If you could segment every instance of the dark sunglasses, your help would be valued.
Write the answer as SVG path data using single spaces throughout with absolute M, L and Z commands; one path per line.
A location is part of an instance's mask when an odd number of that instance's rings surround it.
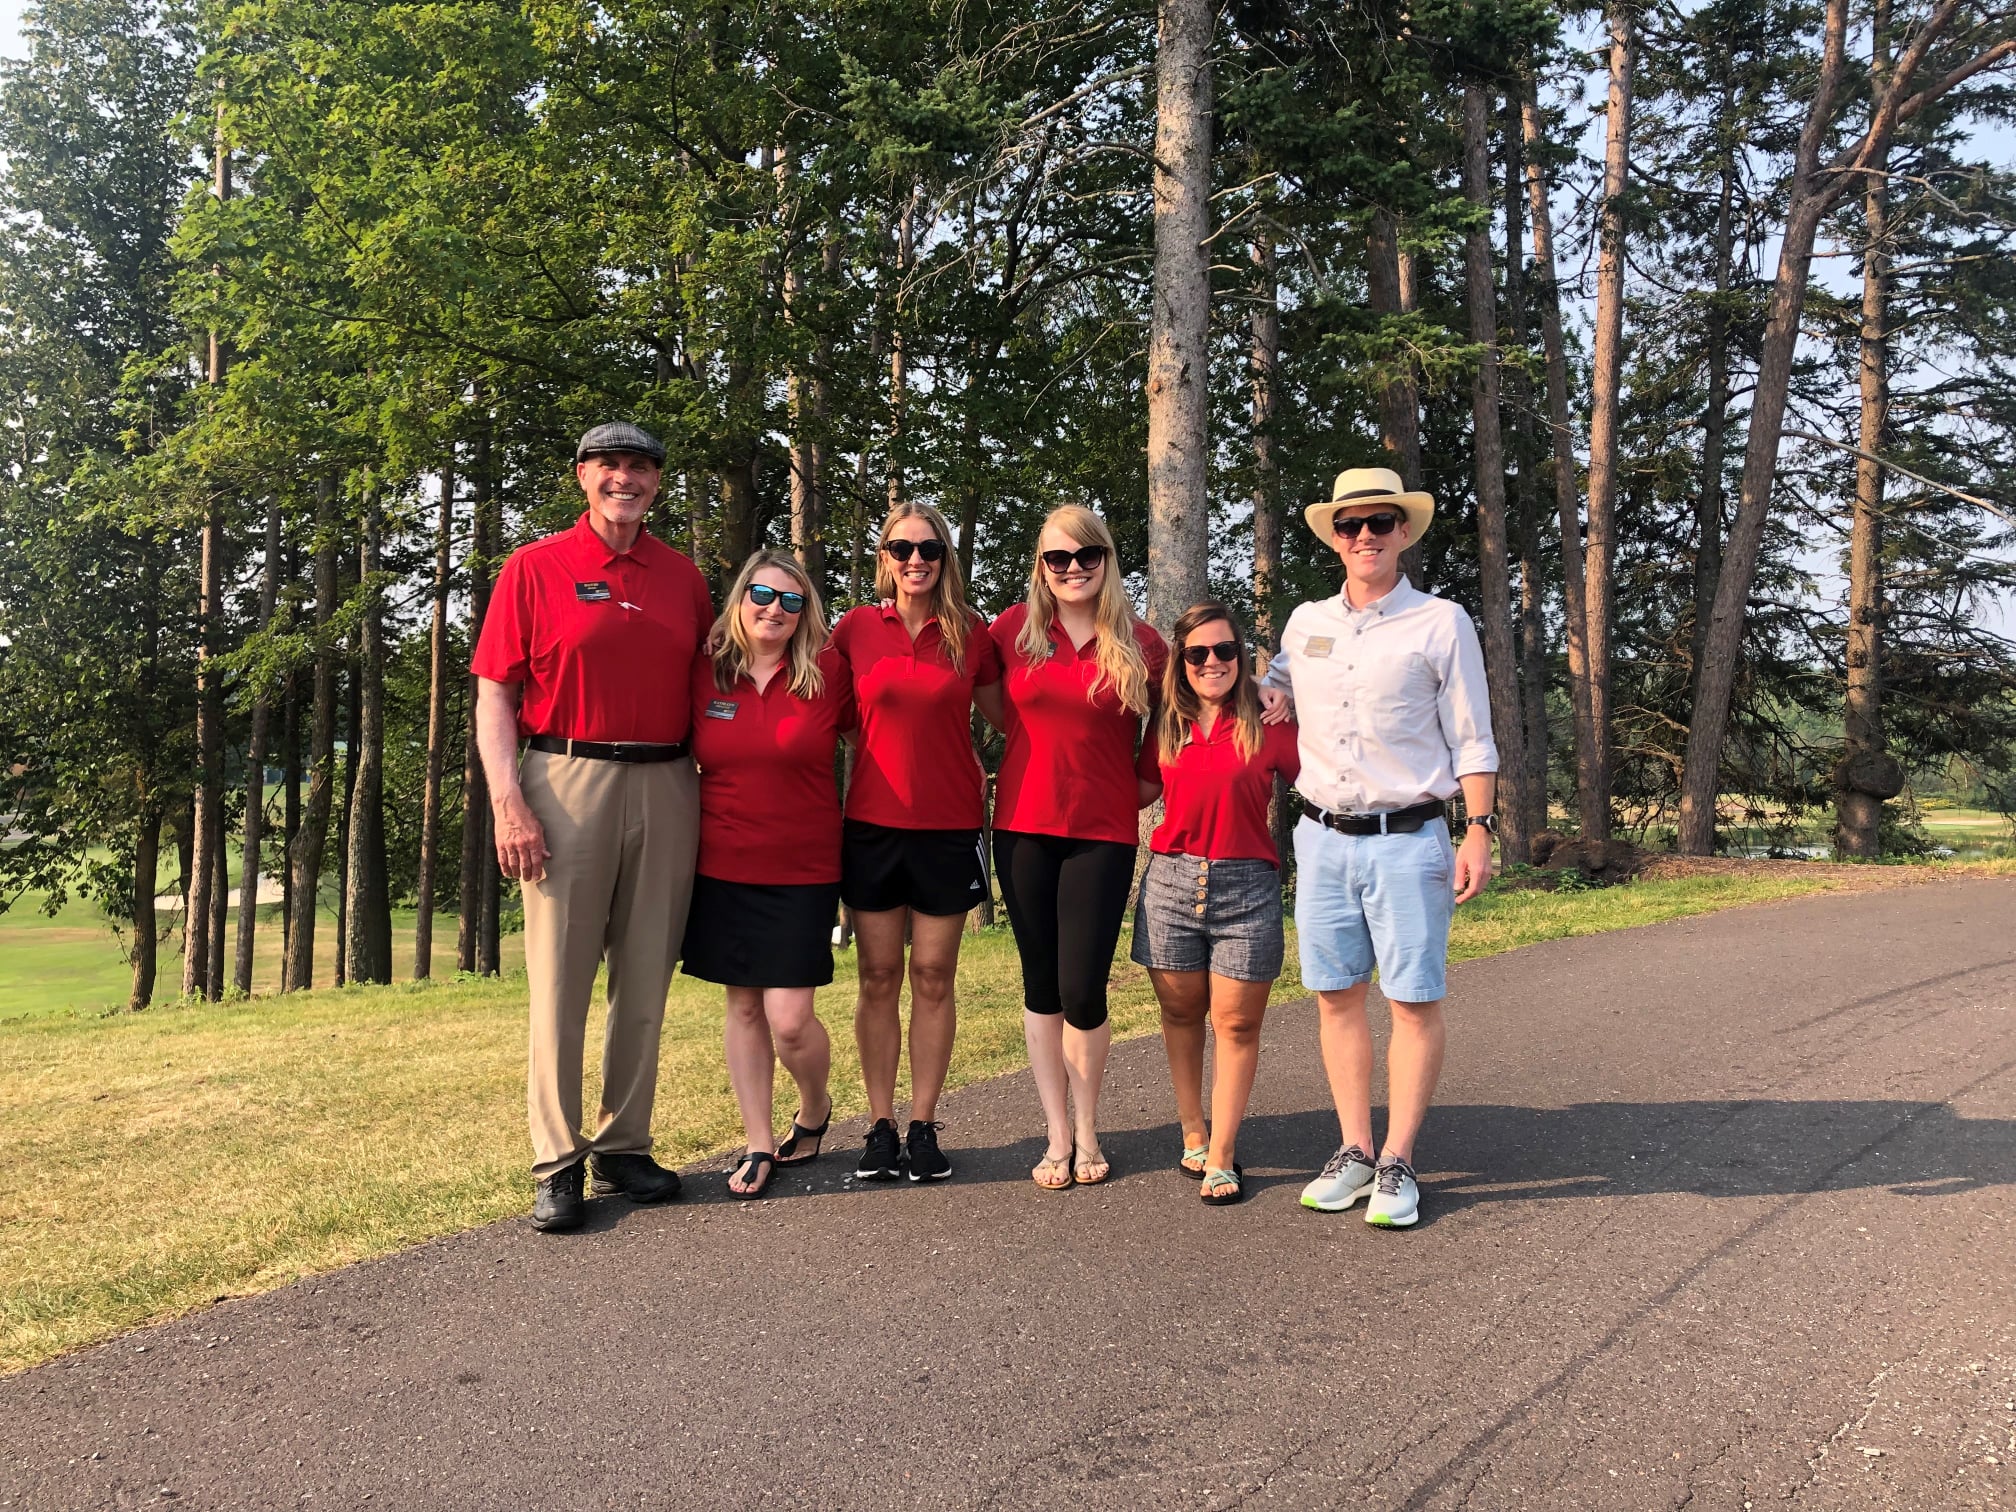
M 1363 529 L 1369 529 L 1374 536 L 1385 536 L 1391 534 L 1401 521 L 1401 515 L 1390 512 L 1379 512 L 1367 516 L 1333 517 L 1333 530 L 1347 539 L 1355 539 Z
M 913 554 L 929 564 L 943 560 L 947 552 L 943 542 L 935 538 L 918 541 L 898 538 L 884 543 L 882 549 L 900 564 L 907 564 L 912 558 Z
M 765 584 L 751 584 L 746 591 L 748 599 L 759 607 L 767 607 L 774 603 L 779 604 L 786 613 L 795 615 L 801 613 L 805 607 L 806 599 L 805 594 L 789 591 L 781 591 Z
M 1184 647 L 1181 653 L 1183 660 L 1192 668 L 1202 668 L 1211 658 L 1226 663 L 1236 663 L 1239 658 L 1239 644 L 1231 639 L 1208 645 L 1193 645 Z
M 1074 552 L 1060 549 L 1041 552 L 1038 557 L 1052 573 L 1061 574 L 1069 570 L 1074 564 L 1082 570 L 1088 571 L 1101 563 L 1106 555 L 1106 547 L 1094 544 L 1081 547 Z

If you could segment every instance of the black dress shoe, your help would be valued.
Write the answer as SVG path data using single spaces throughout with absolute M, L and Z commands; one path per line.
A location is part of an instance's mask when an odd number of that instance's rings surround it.
M 676 1199 L 681 1195 L 681 1180 L 677 1173 L 659 1166 L 647 1153 L 592 1153 L 589 1162 L 593 1177 L 590 1190 L 597 1197 L 620 1195 L 640 1204 L 654 1204 Z
M 576 1162 L 537 1182 L 532 1217 L 533 1228 L 543 1232 L 564 1232 L 578 1229 L 584 1221 L 585 1209 L 583 1198 L 584 1164 Z

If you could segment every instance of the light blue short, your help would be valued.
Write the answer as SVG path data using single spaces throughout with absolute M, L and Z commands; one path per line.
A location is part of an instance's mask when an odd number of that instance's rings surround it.
M 1432 821 L 1416 832 L 1357 836 L 1337 833 L 1304 816 L 1295 826 L 1294 839 L 1298 870 L 1295 913 L 1303 986 L 1311 991 L 1339 991 L 1371 980 L 1376 965 L 1384 995 L 1405 1002 L 1432 1002 L 1445 996 L 1447 951 L 1453 908 L 1453 850 L 1446 823 Z

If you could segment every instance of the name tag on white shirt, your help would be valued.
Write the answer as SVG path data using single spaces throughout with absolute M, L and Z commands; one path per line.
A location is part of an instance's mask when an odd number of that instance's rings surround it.
M 1326 636 L 1312 636 L 1307 639 L 1302 649 L 1304 654 L 1312 658 L 1329 658 L 1334 648 L 1334 638 Z

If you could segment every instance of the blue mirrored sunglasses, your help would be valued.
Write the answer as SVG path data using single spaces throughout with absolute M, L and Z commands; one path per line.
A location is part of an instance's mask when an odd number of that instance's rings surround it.
M 765 584 L 751 584 L 746 591 L 748 598 L 759 607 L 769 607 L 773 602 L 780 605 L 785 612 L 794 615 L 802 612 L 805 607 L 806 599 L 804 594 L 791 591 L 782 591 Z

